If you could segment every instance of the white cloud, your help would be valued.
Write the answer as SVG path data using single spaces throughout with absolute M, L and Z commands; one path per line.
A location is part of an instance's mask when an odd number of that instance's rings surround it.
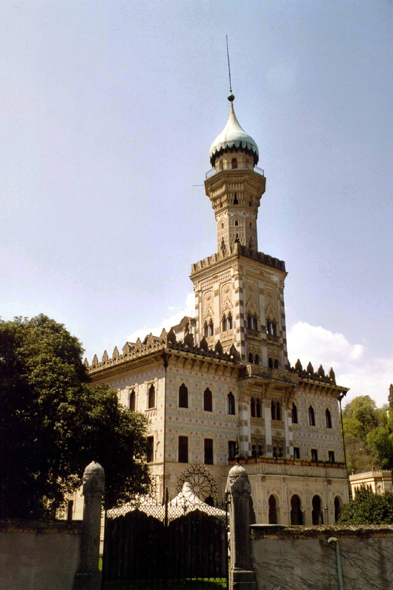
M 347 396 L 347 401 L 359 395 L 369 395 L 380 406 L 387 402 L 389 384 L 393 382 L 393 358 L 380 358 L 372 357 L 368 352 L 367 347 L 361 344 L 351 344 L 344 335 L 339 333 L 334 333 L 319 326 L 313 326 L 303 322 L 299 322 L 288 330 L 288 352 L 290 361 L 293 366 L 297 359 L 301 359 L 304 369 L 310 360 L 316 371 L 321 363 L 326 371 L 332 366 L 336 374 L 337 383 L 351 389 Z
M 139 328 L 129 335 L 128 341 L 135 342 L 138 337 L 142 340 L 146 337 L 145 336 L 151 333 L 154 335 L 159 336 L 164 328 L 168 330 L 173 326 L 178 324 L 184 316 L 194 316 L 194 307 L 195 305 L 194 292 L 187 294 L 184 308 L 177 312 L 163 319 L 161 323 L 155 326 L 150 326 Z M 175 308 L 171 305 L 168 310 L 172 312 Z

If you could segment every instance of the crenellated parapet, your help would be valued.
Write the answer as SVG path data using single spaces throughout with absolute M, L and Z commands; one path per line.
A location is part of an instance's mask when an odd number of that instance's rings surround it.
M 206 338 L 202 338 L 198 345 L 195 345 L 193 334 L 187 334 L 183 341 L 178 341 L 175 333 L 172 328 L 168 333 L 164 328 L 159 337 L 150 334 L 145 337 L 142 342 L 139 337 L 135 343 L 126 342 L 122 349 L 122 354 L 120 354 L 116 346 L 110 358 L 105 349 L 100 362 L 96 354 L 90 365 L 86 358 L 84 363 L 90 374 L 104 369 L 109 368 L 155 353 L 165 352 L 167 349 L 177 351 L 181 351 L 191 353 L 208 358 L 221 360 L 235 363 L 239 362 L 239 353 L 233 345 L 228 353 L 224 353 L 223 348 L 219 340 L 215 344 L 214 348 L 209 348 Z
M 191 274 L 205 269 L 233 255 L 240 256 L 244 256 L 262 263 L 266 265 L 277 269 L 286 273 L 285 262 L 266 254 L 254 250 L 242 245 L 239 243 L 235 243 L 228 247 L 222 248 L 219 252 L 205 258 L 191 265 Z

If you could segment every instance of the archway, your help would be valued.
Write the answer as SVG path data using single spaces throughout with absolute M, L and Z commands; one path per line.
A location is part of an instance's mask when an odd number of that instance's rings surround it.
M 301 508 L 301 501 L 298 495 L 297 496 L 296 494 L 292 496 L 291 501 L 291 525 L 303 525 L 303 516 Z
M 269 500 L 269 524 L 278 524 L 277 506 L 277 502 L 275 497 L 274 495 L 270 495 Z
M 336 496 L 334 500 L 334 506 L 335 522 L 337 522 L 341 513 L 342 507 L 342 502 L 340 497 L 338 496 Z
M 315 495 L 312 500 L 312 524 L 315 525 L 320 525 L 324 524 L 323 513 L 322 509 L 321 498 L 317 495 Z

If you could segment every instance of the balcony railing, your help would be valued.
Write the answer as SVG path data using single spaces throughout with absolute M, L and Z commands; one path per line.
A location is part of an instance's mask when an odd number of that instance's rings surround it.
M 211 177 L 220 172 L 231 170 L 240 171 L 252 171 L 259 175 L 264 177 L 264 170 L 256 166 L 253 168 L 234 168 L 236 169 L 229 168 L 221 170 L 217 170 L 214 168 L 210 169 L 205 175 L 205 179 L 207 179 Z

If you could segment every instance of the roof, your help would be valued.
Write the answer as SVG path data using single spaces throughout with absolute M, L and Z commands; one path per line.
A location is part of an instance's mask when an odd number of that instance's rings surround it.
M 255 165 L 258 163 L 259 157 L 259 151 L 256 143 L 251 136 L 246 133 L 240 125 L 237 119 L 234 109 L 232 100 L 230 103 L 230 112 L 228 120 L 223 130 L 216 138 L 211 145 L 210 150 L 210 161 L 213 167 L 216 156 L 221 152 L 228 148 L 241 148 L 246 149 L 253 153 Z

